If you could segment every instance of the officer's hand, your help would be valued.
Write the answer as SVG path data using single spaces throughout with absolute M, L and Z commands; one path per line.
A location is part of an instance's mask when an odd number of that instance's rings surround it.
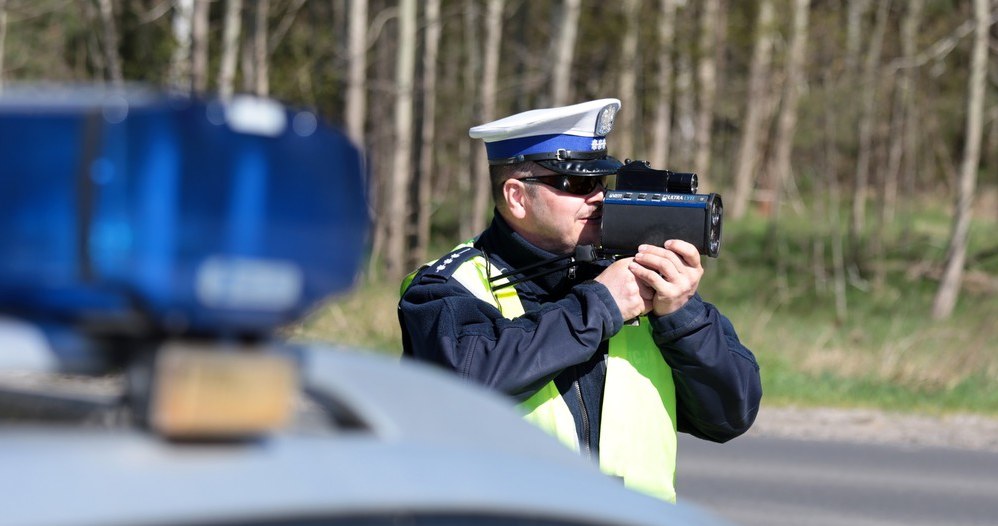
M 681 308 L 696 292 L 703 273 L 699 251 L 690 243 L 679 240 L 668 240 L 663 246 L 641 245 L 633 261 L 630 265 L 630 269 L 641 282 L 654 290 L 652 312 L 660 316 L 672 313 Z
M 594 279 L 607 287 L 615 301 L 625 321 L 635 318 L 648 312 L 652 306 L 651 299 L 653 295 L 647 286 L 641 283 L 629 267 L 634 264 L 631 257 L 615 261 Z M 643 289 L 645 293 L 643 298 L 642 294 Z

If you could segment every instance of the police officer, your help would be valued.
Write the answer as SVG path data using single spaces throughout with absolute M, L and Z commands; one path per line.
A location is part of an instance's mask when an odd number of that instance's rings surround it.
M 485 141 L 495 208 L 492 224 L 482 234 L 407 277 L 398 309 L 405 356 L 434 363 L 515 398 L 526 417 L 584 456 L 597 461 L 604 472 L 621 478 L 628 487 L 674 502 L 677 430 L 722 443 L 745 432 L 755 420 L 761 396 L 759 369 L 753 354 L 741 344 L 730 321 L 696 293 L 704 272 L 697 248 L 686 242 L 672 239 L 661 246 L 641 246 L 635 257 L 600 263 L 577 262 L 565 269 L 565 258 L 579 245 L 598 245 L 606 179 L 622 165 L 607 153 L 606 141 L 621 101 L 603 99 L 570 106 L 529 111 L 471 128 L 470 136 Z

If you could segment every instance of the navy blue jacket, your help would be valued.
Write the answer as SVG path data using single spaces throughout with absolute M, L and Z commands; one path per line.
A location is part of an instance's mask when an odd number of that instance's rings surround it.
M 433 265 L 420 271 L 398 304 L 404 356 L 438 364 L 523 402 L 554 378 L 575 419 L 583 452 L 594 458 L 598 455 L 599 424 L 609 338 L 620 330 L 624 321 L 606 286 L 592 280 L 606 265 L 580 263 L 575 266 L 514 285 L 526 314 L 506 320 L 496 308 L 474 296 L 446 272 L 439 273 Z M 680 431 L 721 443 L 746 432 L 756 417 L 761 396 L 760 370 L 752 353 L 741 344 L 730 321 L 697 295 L 678 311 L 663 317 L 650 316 L 654 339 L 673 372 L 677 395 L 677 424 Z M 497 213 L 491 225 L 478 238 L 474 246 L 486 254 L 489 261 L 503 271 L 523 268 L 556 256 L 530 244 L 514 232 Z M 523 274 L 538 273 L 543 267 Z

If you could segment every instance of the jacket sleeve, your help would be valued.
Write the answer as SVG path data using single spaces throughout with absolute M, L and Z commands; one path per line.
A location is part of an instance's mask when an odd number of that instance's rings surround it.
M 725 442 L 747 431 L 754 421 L 758 411 L 762 393 L 759 367 L 753 354 L 739 340 L 731 322 L 714 307 L 696 295 L 679 311 L 663 317 L 652 317 L 653 336 L 665 359 L 672 369 L 677 395 L 677 424 L 680 431 L 715 442 Z
M 598 349 L 601 342 L 620 330 L 623 320 L 606 287 L 594 282 L 585 282 L 575 286 L 567 296 L 558 301 L 540 305 L 513 319 L 505 319 L 496 307 L 477 298 L 453 278 L 443 279 L 427 276 L 414 282 L 404 293 L 398 307 L 405 356 L 436 363 L 472 380 L 510 395 L 519 401 L 525 400 L 566 368 L 587 361 Z

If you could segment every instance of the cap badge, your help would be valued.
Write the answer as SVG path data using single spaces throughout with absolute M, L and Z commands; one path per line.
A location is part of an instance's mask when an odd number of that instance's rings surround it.
M 617 105 L 606 105 L 600 112 L 596 122 L 595 135 L 600 136 L 605 136 L 609 134 L 613 127 L 615 115 L 617 110 Z

